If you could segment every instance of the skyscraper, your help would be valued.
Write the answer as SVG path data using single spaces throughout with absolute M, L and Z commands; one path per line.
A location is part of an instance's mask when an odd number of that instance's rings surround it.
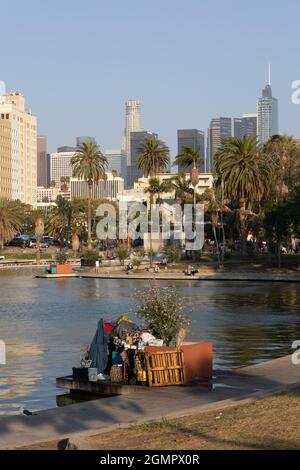
M 71 178 L 73 173 L 71 164 L 71 160 L 75 152 L 59 152 L 57 153 L 51 153 L 51 182 L 55 182 L 55 187 L 59 189 L 61 188 L 61 177 L 67 177 Z
M 130 100 L 126 102 L 126 120 L 124 134 L 123 138 L 122 149 L 126 152 L 127 156 L 127 165 L 131 165 L 131 138 L 130 136 L 131 132 L 136 132 L 142 130 L 141 123 L 141 102 L 137 100 Z
M 234 118 L 234 124 L 233 122 L 234 128 L 233 133 L 234 137 L 240 138 L 246 137 L 257 136 L 257 114 L 244 114 L 242 118 Z
M 207 143 L 207 153 L 205 173 L 213 172 L 213 160 L 215 155 L 217 151 L 224 143 L 226 139 L 232 136 L 232 119 L 227 117 L 222 117 L 218 118 L 212 119 L 208 130 Z
M 183 148 L 186 147 L 199 148 L 199 154 L 203 159 L 203 164 L 198 164 L 197 166 L 202 174 L 205 170 L 205 136 L 204 132 L 196 129 L 181 129 L 177 131 L 178 151 L 179 156 L 182 152 Z M 178 169 L 179 172 L 183 170 L 187 171 L 191 171 L 192 165 L 186 170 L 180 167 Z
M 0 96 L 0 153 L 1 157 L 0 172 L 0 195 L 14 200 L 18 199 L 23 202 L 35 207 L 37 198 L 37 137 L 36 133 L 37 125 L 37 120 L 31 113 L 25 110 L 25 97 L 19 93 L 11 93 Z
M 258 100 L 257 110 L 258 118 L 258 139 L 260 143 L 264 143 L 268 141 L 272 136 L 277 135 L 279 131 L 278 118 L 278 100 L 272 96 L 271 80 L 270 73 L 270 68 L 269 71 L 269 83 L 265 87 L 262 92 L 262 96 Z
M 130 158 L 130 165 L 127 165 L 127 172 L 126 187 L 129 188 L 133 187 L 134 182 L 139 178 L 143 176 L 142 171 L 138 169 L 138 163 L 140 156 L 139 149 L 142 143 L 144 143 L 147 139 L 152 138 L 158 138 L 158 135 L 147 131 L 138 131 L 136 132 L 131 132 L 130 137 L 130 147 L 131 151 Z
M 127 168 L 127 156 L 125 152 L 125 151 L 118 149 L 111 149 L 105 151 L 105 155 L 107 159 L 107 171 L 111 173 L 111 172 L 115 171 L 119 177 L 123 178 L 125 182 L 126 180 Z
M 47 154 L 47 136 L 38 136 L 37 139 L 37 186 L 47 188 L 50 182 L 49 163 L 49 154 Z

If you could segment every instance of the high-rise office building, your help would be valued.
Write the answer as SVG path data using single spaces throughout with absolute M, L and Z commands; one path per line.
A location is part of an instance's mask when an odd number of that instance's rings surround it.
M 269 83 L 265 87 L 262 92 L 262 96 L 258 100 L 257 108 L 258 122 L 258 139 L 260 143 L 264 143 L 268 141 L 271 137 L 279 133 L 278 114 L 278 100 L 272 96 L 272 89 L 271 84 L 270 69 L 269 71 Z
M 75 153 L 77 148 L 72 146 L 62 146 L 57 148 L 57 153 L 64 153 L 71 152 Z
M 177 131 L 178 155 L 182 153 L 184 147 L 190 147 L 199 149 L 199 155 L 203 160 L 203 164 L 196 164 L 202 174 L 205 172 L 205 136 L 204 132 L 196 129 L 181 129 Z M 188 172 L 192 170 L 192 164 L 188 169 L 180 167 L 179 166 L 178 171 L 180 172 L 184 170 Z
M 105 155 L 107 159 L 107 171 L 111 173 L 112 172 L 116 172 L 118 176 L 122 178 L 126 181 L 127 167 L 127 156 L 125 152 L 125 151 L 118 149 L 111 149 L 105 151 Z
M 0 195 L 13 200 L 19 199 L 19 200 L 36 208 L 37 192 L 37 120 L 31 113 L 26 111 L 25 106 L 25 100 L 24 96 L 18 93 L 11 93 L 0 96 Z
M 213 171 L 213 160 L 216 153 L 221 147 L 224 143 L 226 139 L 232 136 L 232 119 L 227 117 L 219 117 L 211 120 L 210 126 L 208 130 L 207 143 L 207 153 L 205 173 L 209 173 Z
M 92 195 L 94 199 L 105 199 L 116 200 L 118 194 L 124 190 L 124 180 L 119 177 L 115 177 L 110 173 L 106 173 L 106 180 L 102 179 L 97 182 L 99 183 L 93 183 L 92 190 Z M 70 185 L 71 199 L 84 199 L 88 197 L 88 185 L 86 181 L 77 179 L 75 178 L 71 178 Z
M 133 132 L 142 131 L 141 122 L 141 102 L 138 100 L 130 100 L 126 102 L 126 118 L 125 127 L 122 145 L 122 150 L 126 151 L 127 157 L 127 165 L 131 165 L 131 133 Z
M 80 136 L 76 138 L 76 144 L 77 148 L 82 142 L 92 142 L 96 144 L 96 139 L 94 137 L 88 136 Z
M 50 183 L 50 156 L 47 152 L 47 136 L 38 136 L 37 139 L 37 187 L 43 187 L 48 188 Z
M 51 153 L 51 182 L 55 182 L 55 187 L 59 189 L 61 188 L 61 177 L 67 177 L 71 178 L 73 173 L 71 164 L 71 160 L 75 152 L 59 152 L 57 153 Z
M 234 137 L 240 138 L 246 137 L 257 136 L 257 114 L 244 114 L 242 118 L 235 118 L 233 122 L 233 133 Z
M 147 131 L 140 131 L 136 132 L 131 132 L 130 137 L 130 147 L 131 151 L 130 158 L 130 165 L 127 165 L 127 176 L 126 183 L 127 181 L 126 187 L 129 188 L 133 187 L 134 182 L 139 178 L 143 176 L 142 171 L 138 169 L 138 164 L 140 156 L 140 152 L 139 149 L 142 143 L 144 143 L 147 139 L 152 138 L 158 138 L 158 135 Z

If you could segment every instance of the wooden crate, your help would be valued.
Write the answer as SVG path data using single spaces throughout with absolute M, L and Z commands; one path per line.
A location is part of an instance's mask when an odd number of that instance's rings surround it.
M 183 352 L 179 350 L 172 350 L 174 351 L 146 352 L 145 355 L 149 386 L 152 387 L 159 387 L 177 385 L 182 385 L 186 383 Z

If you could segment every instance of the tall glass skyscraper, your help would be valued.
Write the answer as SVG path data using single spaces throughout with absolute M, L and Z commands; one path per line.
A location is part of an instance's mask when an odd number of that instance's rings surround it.
M 178 153 L 179 156 L 182 152 L 184 147 L 199 148 L 199 156 L 203 158 L 203 164 L 198 164 L 197 166 L 201 173 L 205 173 L 205 136 L 204 132 L 197 129 L 181 129 L 177 131 Z M 193 167 L 192 165 L 186 169 L 186 168 L 178 167 L 179 172 L 183 171 L 190 172 Z
M 262 92 L 262 96 L 258 100 L 257 112 L 258 116 L 258 139 L 260 143 L 264 143 L 268 141 L 271 137 L 279 133 L 278 114 L 278 100 L 272 96 L 272 90 L 270 82 L 265 87 Z
M 213 163 L 214 157 L 217 151 L 224 143 L 227 138 L 232 137 L 232 119 L 227 117 L 219 117 L 221 118 L 212 119 L 208 130 L 207 143 L 207 153 L 205 173 L 212 172 L 214 167 Z
M 141 102 L 138 100 L 130 100 L 126 102 L 126 119 L 122 145 L 122 150 L 126 151 L 127 157 L 127 164 L 128 166 L 132 164 L 131 159 L 131 133 L 134 132 L 142 131 L 141 122 Z

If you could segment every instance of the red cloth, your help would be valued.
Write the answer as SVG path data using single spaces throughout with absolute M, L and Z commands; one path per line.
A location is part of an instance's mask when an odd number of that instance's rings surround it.
M 104 331 L 109 334 L 113 332 L 116 326 L 117 325 L 110 324 L 112 323 L 104 322 Z

